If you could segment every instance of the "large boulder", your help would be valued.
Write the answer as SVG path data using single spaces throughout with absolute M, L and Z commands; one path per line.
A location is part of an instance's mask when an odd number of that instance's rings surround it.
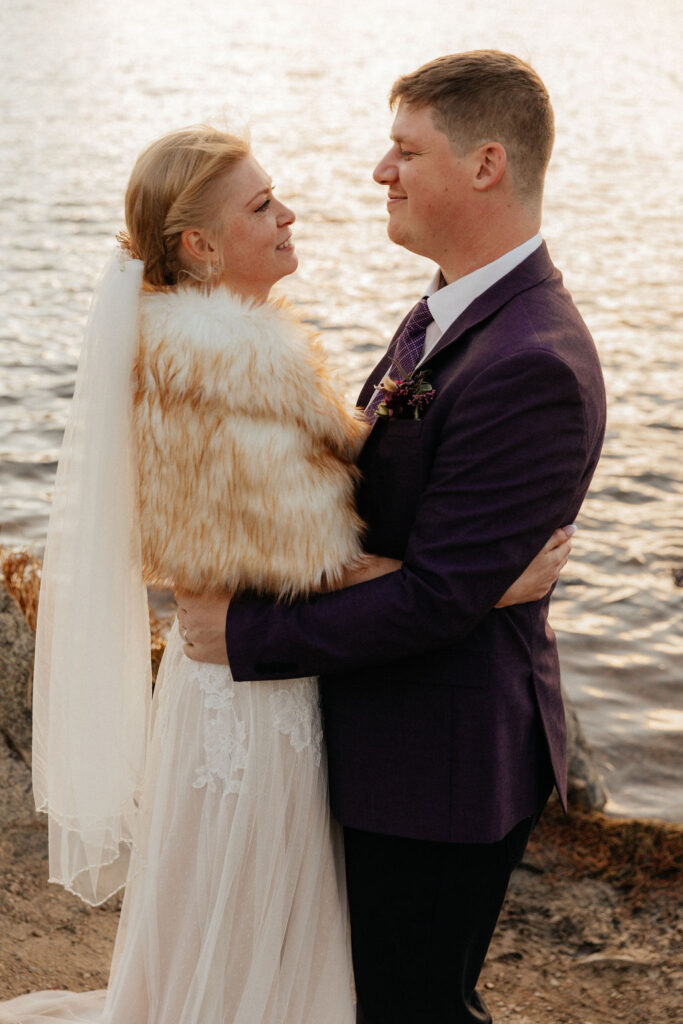
M 18 606 L 0 581 L 0 730 L 9 744 L 26 764 L 30 766 L 31 736 L 31 691 L 35 637 Z M 607 800 L 607 794 L 574 708 L 565 693 L 565 702 L 568 736 L 568 795 L 571 804 L 587 809 L 603 809 Z
M 584 809 L 602 810 L 607 802 L 608 796 L 604 783 L 596 767 L 593 756 L 582 729 L 575 709 L 565 693 L 564 698 L 567 726 L 568 768 L 568 803 Z
M 32 727 L 31 704 L 33 665 L 35 638 L 21 611 L 0 580 L 0 730 L 5 740 L 28 766 L 30 762 Z

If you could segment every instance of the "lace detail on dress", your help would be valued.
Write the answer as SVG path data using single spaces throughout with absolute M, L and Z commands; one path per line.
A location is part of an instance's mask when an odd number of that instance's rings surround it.
M 204 695 L 203 701 L 205 710 L 204 737 L 205 763 L 195 770 L 197 777 L 193 785 L 195 789 L 205 787 L 215 792 L 217 779 L 223 784 L 223 795 L 239 793 L 247 761 L 246 724 L 238 717 L 233 704 L 235 693 L 234 687 L 226 684 L 225 670 L 216 666 L 202 665 L 198 675 L 199 687 Z
M 291 745 L 297 753 L 309 747 L 313 747 L 313 755 L 316 766 L 321 764 L 322 736 L 322 728 L 319 706 L 317 681 L 312 678 L 295 681 L 286 689 L 277 690 L 270 695 L 270 700 L 273 717 L 273 726 L 285 735 L 289 735 Z

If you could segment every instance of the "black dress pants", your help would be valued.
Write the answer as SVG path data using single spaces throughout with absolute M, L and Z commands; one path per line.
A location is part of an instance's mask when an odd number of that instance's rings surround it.
M 492 1018 L 475 988 L 501 908 L 512 871 L 520 861 L 537 817 L 523 820 L 499 842 L 488 844 L 455 844 L 409 839 L 345 828 L 345 851 L 355 979 L 359 1003 L 358 1024 L 490 1024 Z

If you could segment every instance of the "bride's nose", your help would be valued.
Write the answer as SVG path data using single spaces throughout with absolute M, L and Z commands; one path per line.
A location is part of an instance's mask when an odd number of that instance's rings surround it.
M 281 210 L 278 215 L 277 221 L 279 226 L 285 226 L 294 222 L 295 220 L 295 216 L 294 212 L 283 204 L 281 204 Z

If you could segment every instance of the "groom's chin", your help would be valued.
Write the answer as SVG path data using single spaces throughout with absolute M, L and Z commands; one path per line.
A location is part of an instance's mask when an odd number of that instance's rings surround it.
M 387 225 L 387 235 L 392 242 L 407 249 L 410 249 L 409 238 L 407 237 L 405 229 L 394 219 L 392 219 L 390 215 Z

